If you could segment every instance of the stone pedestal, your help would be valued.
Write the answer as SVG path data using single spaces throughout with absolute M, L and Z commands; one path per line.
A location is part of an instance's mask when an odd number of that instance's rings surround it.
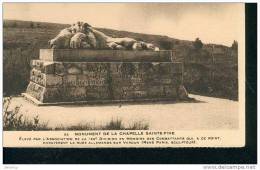
M 178 89 L 182 84 L 183 68 L 182 63 L 172 62 L 171 51 L 162 51 L 158 52 L 148 51 L 124 51 L 102 50 L 63 50 L 45 49 L 40 51 L 40 60 L 32 60 L 31 63 L 32 68 L 30 78 L 30 82 L 24 95 L 29 99 L 33 101 L 37 104 L 55 104 L 78 103 L 98 103 L 119 101 L 168 100 L 178 99 Z

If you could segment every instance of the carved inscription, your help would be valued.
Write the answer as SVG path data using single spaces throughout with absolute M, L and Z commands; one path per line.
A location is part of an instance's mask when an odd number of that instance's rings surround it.
M 102 64 L 98 63 L 76 63 L 72 64 L 66 63 L 64 65 L 68 73 L 68 74 L 63 77 L 63 84 L 66 86 L 84 87 L 89 86 L 106 86 L 107 84 L 107 70 L 108 68 L 106 63 Z M 76 70 L 75 67 L 76 69 L 81 71 L 75 71 L 74 72 L 74 75 L 72 71 L 69 71 L 73 69 L 72 68 L 74 68 L 74 70 Z M 79 73 L 77 74 L 75 74 L 75 73 Z
M 102 86 L 106 85 L 106 79 L 104 78 L 95 78 L 79 79 L 75 78 L 75 80 L 72 79 L 74 78 L 69 78 L 68 80 L 68 78 L 64 80 L 63 83 L 64 85 L 69 86 Z

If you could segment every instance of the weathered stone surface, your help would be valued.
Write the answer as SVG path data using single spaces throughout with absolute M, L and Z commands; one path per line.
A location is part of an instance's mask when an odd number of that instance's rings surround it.
M 79 75 L 83 74 L 87 75 L 100 74 L 107 74 L 108 67 L 108 63 L 100 63 L 82 62 L 55 62 L 55 74 L 60 75 L 71 75 L 71 74 L 75 75 Z
M 54 69 L 55 63 L 53 62 L 48 62 L 40 60 L 31 60 L 31 67 L 42 72 L 42 73 L 49 74 L 54 74 Z
M 177 95 L 177 88 L 172 85 L 168 85 L 170 86 L 166 86 L 162 87 L 164 88 L 164 95 L 169 98 L 174 97 L 178 96 Z
M 107 79 L 106 77 L 96 78 L 92 78 L 88 76 L 84 75 L 65 75 L 67 76 L 63 76 L 63 86 L 67 86 L 68 87 L 72 86 L 76 87 L 80 87 L 95 86 L 99 87 L 100 86 L 106 86 L 107 84 Z
M 148 98 L 152 97 L 163 98 L 171 98 L 169 97 L 175 98 L 177 94 L 176 93 L 176 89 L 181 83 L 181 81 L 177 81 L 182 79 L 182 73 L 181 75 L 182 67 L 177 63 L 173 63 L 167 62 L 169 63 L 113 63 L 113 71 L 111 75 L 113 92 L 114 92 L 114 98 L 118 100 L 132 98 L 132 99 L 141 98 Z M 177 69 L 171 69 L 176 65 Z
M 80 101 L 97 100 L 101 100 L 110 99 L 110 98 L 107 87 L 103 87 L 99 88 L 89 89 L 85 87 L 62 87 L 64 86 L 58 87 L 45 87 L 40 85 L 33 82 L 30 82 L 27 88 L 26 93 L 30 95 L 35 98 L 41 102 L 49 102 L 47 103 L 54 102 L 67 102 Z
M 43 87 L 56 86 L 61 86 L 63 83 L 62 77 L 60 76 L 59 76 L 52 74 L 45 74 L 40 71 L 36 69 L 32 69 L 31 71 L 30 80 L 31 81 L 40 85 L 45 86 Z
M 74 66 L 73 66 L 71 67 L 67 70 L 68 75 L 69 74 L 81 74 L 82 72 L 82 70 L 81 69 Z
M 116 50 L 99 50 L 79 49 L 40 49 L 40 60 L 51 61 L 75 62 L 81 62 L 79 61 L 86 62 L 167 62 L 171 61 L 172 57 L 172 51 L 168 50 L 156 51 L 138 51 Z
M 26 93 L 27 93 L 33 97 L 41 102 L 43 102 L 44 93 L 45 91 L 45 87 L 41 86 L 40 85 L 35 83 L 31 81 L 27 87 Z
M 55 63 L 55 74 L 58 75 L 62 76 L 66 74 L 66 71 L 64 66 L 63 63 Z
M 180 87 L 182 84 L 182 63 L 164 62 L 57 62 L 53 62 L 38 60 L 33 60 L 31 64 L 33 68 L 31 71 L 30 84 L 28 85 L 26 93 L 44 103 L 59 102 L 66 102 L 85 101 L 120 100 L 151 99 L 177 99 L 179 95 L 183 96 L 180 92 Z

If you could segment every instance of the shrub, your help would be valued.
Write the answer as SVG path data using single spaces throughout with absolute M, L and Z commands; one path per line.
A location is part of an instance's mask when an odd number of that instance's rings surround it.
M 202 48 L 203 46 L 203 45 L 202 41 L 198 38 L 197 37 L 193 44 L 194 48 L 198 50 Z
M 33 118 L 33 120 L 30 120 L 22 114 L 20 112 L 21 104 L 20 106 L 16 106 L 13 110 L 10 110 L 9 108 L 11 101 L 12 98 L 10 97 L 6 97 L 5 99 L 4 97 L 3 110 L 3 130 L 8 131 L 21 131 L 26 130 L 24 131 L 33 130 L 49 130 L 51 129 L 47 127 L 47 123 L 44 122 L 42 123 L 39 122 L 39 118 L 38 115 Z
M 30 28 L 34 28 L 34 23 L 32 22 L 30 22 Z
M 103 127 L 102 128 L 102 129 L 107 130 L 107 129 L 112 130 L 116 130 L 127 129 L 123 126 L 122 121 L 123 120 L 118 119 L 114 120 L 112 119 L 108 124 Z
M 54 128 L 52 129 L 54 130 L 58 130 L 56 131 L 61 130 L 96 130 L 95 127 L 95 125 L 90 123 L 84 123 L 86 124 L 80 123 L 79 124 L 70 126 L 66 126 L 62 125 L 62 124 Z
M 134 123 L 129 125 L 128 130 L 148 130 L 149 128 L 149 124 L 145 123 L 141 121 L 137 121 L 139 122 L 134 122 Z
M 238 50 L 238 43 L 235 39 L 232 44 L 231 48 L 236 51 Z
M 80 123 L 76 125 L 68 126 L 61 125 L 57 127 L 53 128 L 53 130 L 148 130 L 149 128 L 149 124 L 147 123 L 142 122 L 144 121 L 140 121 L 134 122 L 129 124 L 129 126 L 125 126 L 122 121 L 122 120 L 117 118 L 116 120 L 113 119 L 109 121 L 106 125 L 96 126 L 95 123 Z

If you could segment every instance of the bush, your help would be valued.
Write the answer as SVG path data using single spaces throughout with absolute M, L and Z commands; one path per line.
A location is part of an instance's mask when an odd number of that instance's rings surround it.
M 38 115 L 33 118 L 33 120 L 30 120 L 23 115 L 24 114 L 19 113 L 20 111 L 21 106 L 16 106 L 13 110 L 9 110 L 9 108 L 11 101 L 12 98 L 10 97 L 6 97 L 5 99 L 4 97 L 3 110 L 3 130 L 6 131 L 22 131 L 41 130 L 49 130 L 51 129 L 47 127 L 47 123 L 41 123 L 40 124 Z
M 34 23 L 32 22 L 30 22 L 30 28 L 34 28 Z
M 115 130 L 126 129 L 123 125 L 122 120 L 118 119 L 114 120 L 112 119 L 108 124 L 103 127 L 102 128 L 102 129 L 107 130 L 107 129 L 111 130 Z
M 121 119 L 115 119 L 117 120 L 111 119 L 106 125 L 96 126 L 95 123 L 82 123 L 75 125 L 64 127 L 66 126 L 61 125 L 57 127 L 56 127 L 52 130 L 148 130 L 149 128 L 149 124 L 142 121 L 132 122 L 134 123 L 129 124 L 129 126 L 125 126 L 122 121 Z
M 238 43 L 235 39 L 232 44 L 231 48 L 236 51 L 238 50 Z
M 137 121 L 139 122 L 134 122 L 134 123 L 129 125 L 128 130 L 148 130 L 149 129 L 149 125 L 148 124 L 141 121 Z
M 193 44 L 194 48 L 198 50 L 202 48 L 203 46 L 203 45 L 202 41 L 198 38 L 197 37 Z

